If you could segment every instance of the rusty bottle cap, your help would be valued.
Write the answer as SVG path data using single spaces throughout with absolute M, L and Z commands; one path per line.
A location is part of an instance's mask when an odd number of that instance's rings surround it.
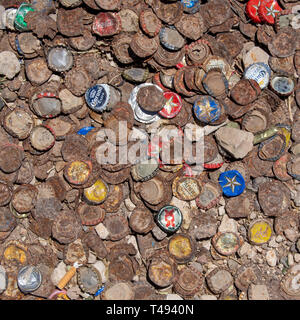
M 280 285 L 281 285 L 282 290 L 288 295 L 290 299 L 295 299 L 299 300 L 300 294 L 299 280 L 300 276 L 300 265 L 296 264 L 289 269 L 287 273 L 283 278 Z
M 206 276 L 206 281 L 210 290 L 216 294 L 223 292 L 227 289 L 232 285 L 234 280 L 231 274 L 227 269 L 219 267 L 218 267 L 214 269 Z
M 20 186 L 16 189 L 13 192 L 11 203 L 14 209 L 15 209 L 20 213 L 26 213 L 32 210 L 34 207 L 36 203 L 37 197 L 37 188 L 34 186 L 29 184 L 25 184 Z
M 196 250 L 194 241 L 189 235 L 181 233 L 177 233 L 171 237 L 168 244 L 168 248 L 170 255 L 174 258 L 177 263 L 186 263 L 192 260 L 194 256 Z
M 53 223 L 52 228 L 52 234 L 53 238 L 57 240 L 60 243 L 64 244 L 68 244 L 73 242 L 77 239 L 79 234 L 81 230 L 81 226 L 77 219 L 75 217 L 74 213 L 70 211 L 62 211 L 56 218 Z
M 153 57 L 156 62 L 165 67 L 173 67 L 177 65 L 178 63 L 182 61 L 184 54 L 184 50 L 174 51 L 170 51 L 164 48 L 163 46 L 159 45 L 158 48 Z
M 92 27 L 92 31 L 96 34 L 102 37 L 106 37 L 111 36 L 117 34 L 121 32 L 122 26 L 121 19 L 118 13 L 106 12 L 100 12 L 95 18 Z
M 243 105 L 247 105 L 256 100 L 258 96 L 261 92 L 261 89 L 259 85 L 255 80 L 251 79 L 241 79 L 232 89 L 230 93 L 231 98 L 238 104 Z
M 92 226 L 96 225 L 100 223 L 104 220 L 105 214 L 105 212 L 101 207 L 97 206 L 93 206 L 82 203 L 80 204 L 78 208 L 78 212 L 81 220 L 82 225 L 88 226 Z
M 140 68 L 129 68 L 131 69 L 124 70 L 122 74 L 122 75 L 126 80 L 131 81 L 137 83 L 143 83 L 148 79 L 149 75 L 149 71 L 148 69 Z
M 16 145 L 10 144 L 6 145 L 5 145 L 0 148 L 0 168 L 3 172 L 7 173 L 11 173 L 14 172 L 19 169 L 22 163 L 23 157 L 24 159 L 24 154 L 23 150 Z
M 139 17 L 137 13 L 137 12 L 128 8 L 125 8 L 118 12 L 118 13 L 121 19 L 122 29 L 123 32 L 137 32 L 139 29 Z
M 26 61 L 25 66 L 26 75 L 31 83 L 36 85 L 40 85 L 44 83 L 49 79 L 52 74 L 51 70 L 48 69 L 48 66 L 46 62 L 43 58 L 37 58 L 32 60 Z
M 121 63 L 125 64 L 129 64 L 133 62 L 134 61 L 132 56 L 129 51 L 132 38 L 132 36 L 126 34 L 122 34 L 119 36 L 115 36 L 112 42 L 112 46 L 113 52 L 116 57 Z
M 12 214 L 9 209 L 5 207 L 1 207 L 0 210 L 0 232 L 10 232 L 17 226 L 17 222 L 15 217 Z
M 76 160 L 68 163 L 65 167 L 64 171 L 64 175 L 67 181 L 72 184 L 75 185 L 81 185 L 85 184 L 88 180 L 91 174 L 92 170 L 92 165 L 90 161 L 80 161 Z
M 62 107 L 62 103 L 55 93 L 48 91 L 44 92 L 42 92 L 33 96 L 31 106 L 30 106 L 33 112 L 38 116 L 44 118 L 51 118 L 56 116 L 61 113 Z
M 3 126 L 8 133 L 15 137 L 16 137 L 20 140 L 26 139 L 29 135 L 33 127 L 33 120 L 30 114 L 21 108 L 15 108 L 14 110 L 5 115 L 5 116 L 3 120 Z
M 163 27 L 160 31 L 159 36 L 161 44 L 167 49 L 171 50 L 172 51 L 177 51 L 181 49 L 184 46 L 185 42 L 184 38 L 181 35 L 176 29 L 175 27 L 170 26 L 168 27 Z
M 152 230 L 154 226 L 154 221 L 152 213 L 148 210 L 144 208 L 135 208 L 131 215 L 130 216 L 129 221 L 129 225 L 132 230 L 140 234 L 145 234 Z
M 109 233 L 108 238 L 113 241 L 117 241 L 122 239 L 126 237 L 129 234 L 130 230 L 128 224 L 128 220 L 124 217 L 118 214 L 114 214 L 114 215 L 107 216 L 103 222 Z
M 174 280 L 176 274 L 175 265 L 172 259 L 165 257 L 158 257 L 152 259 L 148 268 L 148 275 L 151 281 L 157 286 L 162 288 L 171 285 Z
M 159 41 L 157 37 L 151 38 L 148 37 L 140 33 L 136 33 L 132 38 L 130 45 L 131 50 L 133 51 L 135 55 L 141 58 L 145 58 L 153 55 L 157 50 L 159 46 Z
M 203 77 L 202 84 L 207 93 L 211 96 L 216 97 L 227 95 L 228 91 L 228 82 L 225 76 L 220 70 L 216 70 L 212 69 Z
M 287 166 L 288 173 L 290 176 L 297 180 L 300 180 L 300 156 L 298 155 L 294 155 L 291 160 L 288 162 L 286 168 Z
M 62 72 L 67 71 L 72 68 L 73 64 L 73 56 L 71 52 L 66 48 L 58 46 L 57 46 L 50 49 L 47 56 L 47 60 L 49 68 L 50 69 L 57 72 Z
M 268 43 L 268 48 L 272 56 L 283 58 L 288 57 L 294 54 L 296 49 L 296 31 L 289 27 L 286 27 L 281 30 L 273 36 L 272 40 Z
M 140 194 L 142 198 L 143 199 L 151 204 L 156 205 L 163 201 L 164 197 L 164 191 L 165 187 L 163 181 L 155 177 L 145 182 L 142 182 L 141 187 Z
M 259 156 L 262 160 L 275 161 L 279 159 L 284 152 L 287 146 L 287 140 L 285 136 L 279 133 L 278 133 L 273 136 L 265 141 L 260 143 L 259 148 L 258 154 Z
M 119 10 L 121 5 L 121 0 L 112 1 L 108 0 L 95 0 L 95 2 L 101 9 L 109 11 Z
M 204 40 L 198 40 L 185 47 L 186 52 L 188 60 L 190 60 L 192 64 L 196 66 L 200 66 L 204 63 L 211 53 L 210 47 L 208 46 L 208 42 Z
M 12 190 L 11 186 L 3 181 L 2 183 L 0 180 L 0 206 L 4 206 L 8 204 L 10 202 L 12 195 Z
M 263 131 L 267 129 L 269 122 L 269 118 L 268 114 L 265 110 L 261 109 L 254 109 L 256 110 L 249 111 L 243 118 L 242 125 L 243 129 L 244 129 L 255 134 Z
M 49 127 L 44 125 L 40 125 L 33 128 L 30 134 L 30 142 L 33 148 L 34 148 L 39 151 L 44 151 L 48 150 L 54 146 L 55 142 L 55 136 L 53 130 Z
M 72 68 L 70 71 L 69 70 L 65 76 L 65 85 L 68 90 L 71 91 L 73 95 L 78 96 L 82 96 L 91 85 L 92 81 L 90 74 L 87 70 L 82 67 L 74 67 L 76 68 Z
M 197 198 L 202 189 L 198 180 L 194 178 L 190 177 L 178 177 L 176 178 L 175 178 L 172 185 L 172 189 L 174 196 L 175 196 L 181 200 L 188 201 L 189 201 L 193 200 Z
M 219 184 L 215 183 L 211 181 L 209 181 L 203 185 L 200 194 L 196 199 L 196 203 L 199 208 L 207 210 L 217 205 L 221 197 L 221 190 Z
M 147 9 L 149 10 L 142 11 L 140 15 L 140 22 L 142 29 L 145 33 L 151 37 L 154 37 L 158 35 L 162 25 L 160 20 L 157 17 L 152 11 L 153 10 Z
M 141 87 L 137 94 L 137 102 L 141 108 L 149 112 L 157 112 L 161 110 L 164 106 L 167 101 L 163 94 L 162 90 L 156 86 L 154 85 L 150 85 L 152 86 Z
M 289 208 L 290 200 L 290 192 L 288 188 L 281 182 L 276 180 L 270 180 L 272 181 L 265 182 L 260 185 L 258 191 L 258 200 L 261 207 L 263 211 L 266 216 L 277 216 L 285 212 Z
M 217 251 L 219 253 L 222 255 L 227 256 L 233 255 L 239 248 L 241 244 L 241 241 L 238 235 L 232 232 L 219 232 L 212 238 L 212 243 L 214 247 Z
M 158 163 L 157 159 L 153 158 L 151 158 L 151 159 L 143 161 L 131 167 L 131 174 L 134 180 L 137 181 L 145 181 L 149 180 L 155 176 L 158 171 Z

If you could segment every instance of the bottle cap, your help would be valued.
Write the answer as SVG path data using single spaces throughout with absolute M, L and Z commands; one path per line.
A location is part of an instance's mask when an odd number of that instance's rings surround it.
M 300 293 L 299 279 L 300 277 L 300 265 L 296 264 L 289 269 L 287 273 L 283 278 L 280 285 L 281 285 L 281 289 L 288 295 L 290 299 L 299 299 Z
M 196 66 L 201 66 L 204 62 L 210 56 L 211 52 L 208 41 L 204 40 L 198 40 L 185 47 L 186 52 L 188 60 L 191 61 L 192 64 Z
M 16 30 L 23 32 L 28 30 L 27 27 L 27 23 L 24 21 L 26 16 L 28 12 L 33 11 L 34 11 L 34 9 L 31 5 L 27 3 L 24 3 L 20 5 L 16 13 L 16 16 L 14 22 L 14 26 Z
M 13 192 L 11 203 L 14 209 L 15 209 L 20 213 L 26 213 L 32 210 L 34 207 L 36 203 L 37 197 L 37 188 L 34 186 L 30 184 L 25 184 L 16 188 Z
M 33 128 L 30 134 L 30 142 L 33 148 L 34 148 L 39 151 L 44 151 L 48 150 L 54 146 L 55 142 L 55 136 L 53 130 L 49 127 L 44 125 L 40 125 Z
M 119 10 L 121 6 L 121 0 L 117 0 L 112 2 L 113 1 L 107 0 L 95 0 L 95 2 L 101 9 L 109 11 Z
M 295 30 L 291 28 L 285 28 L 281 30 L 280 30 L 271 40 L 268 44 L 268 48 L 272 56 L 283 58 L 288 57 L 295 54 L 296 48 L 297 38 Z
M 181 4 L 182 2 L 184 12 L 186 12 L 192 14 L 193 14 L 199 11 L 200 5 L 200 4 L 199 0 L 180 0 Z
M 156 257 L 152 259 L 148 268 L 148 275 L 151 281 L 157 286 L 162 288 L 171 285 L 174 280 L 176 273 L 175 265 L 174 261 L 167 256 L 167 257 L 162 256 L 164 257 Z
M 142 87 L 138 90 L 136 100 L 140 108 L 141 108 L 147 112 L 157 112 L 161 110 L 164 106 L 166 102 L 166 98 L 164 97 L 163 90 L 157 86 L 155 85 L 151 85 L 149 86 L 144 86 Z
M 170 238 L 168 245 L 168 249 L 170 254 L 172 258 L 174 258 L 177 263 L 182 263 L 180 264 L 186 263 L 192 260 L 194 256 L 196 250 L 194 241 L 192 239 L 189 235 L 181 233 L 177 233 Z
M 209 181 L 203 185 L 200 194 L 196 199 L 196 203 L 199 208 L 202 209 L 207 210 L 217 205 L 221 197 L 221 190 L 219 185 L 218 184 L 211 181 Z
M 114 35 L 120 33 L 122 28 L 122 24 L 121 19 L 118 13 L 106 12 L 100 12 L 95 18 L 92 27 L 92 31 L 96 34 L 102 37 L 106 37 Z
M 64 175 L 68 182 L 74 185 L 81 185 L 85 184 L 88 180 L 91 174 L 92 169 L 92 165 L 90 161 L 82 161 L 74 160 L 76 161 L 72 161 L 67 164 L 64 170 Z
M 164 48 L 163 46 L 159 45 L 158 48 L 153 57 L 156 62 L 160 65 L 166 67 L 174 67 L 180 62 L 181 62 L 184 56 L 184 50 L 172 51 L 170 51 Z
M 221 108 L 218 102 L 213 98 L 209 96 L 200 96 L 194 103 L 193 107 L 193 111 L 196 117 L 202 122 L 206 123 L 206 124 L 215 122 L 215 121 L 219 119 L 221 114 Z
M 39 288 L 42 282 L 42 275 L 38 268 L 33 266 L 25 266 L 18 271 L 17 280 L 18 286 L 21 291 L 26 293 L 35 291 Z
M 21 140 L 25 139 L 29 136 L 31 131 L 33 127 L 33 120 L 30 114 L 21 108 L 15 108 L 14 110 L 5 115 L 3 122 L 3 126 L 8 133 L 15 137 L 16 137 Z
M 85 189 L 84 190 L 84 196 L 87 201 L 93 204 L 99 204 L 105 201 L 107 197 L 109 192 L 109 188 L 108 186 L 103 180 L 99 179 L 90 187 Z
M 257 98 L 261 92 L 261 88 L 260 86 L 255 80 L 251 79 L 242 79 L 230 90 L 230 95 L 233 101 L 240 105 L 244 106 L 248 105 L 257 99 Z
M 141 58 L 145 58 L 153 55 L 157 50 L 159 46 L 159 42 L 158 37 L 150 38 L 140 33 L 136 33 L 132 38 L 130 45 L 131 50 L 133 51 L 135 55 Z
M 270 224 L 267 220 L 261 219 L 257 219 L 250 224 L 248 231 L 248 238 L 250 242 L 254 245 L 261 245 L 268 242 L 270 239 L 272 235 L 272 228 Z
M 134 32 L 138 32 L 139 30 L 139 17 L 137 13 L 129 8 L 125 8 L 118 12 L 118 13 L 121 19 L 122 29 L 123 32 L 133 33 Z
M 158 224 L 160 228 L 164 231 L 169 233 L 170 232 L 172 233 L 177 231 L 180 227 L 182 223 L 183 219 L 182 213 L 181 212 L 178 208 L 174 206 L 169 205 L 162 208 L 161 209 L 158 214 L 156 218 Z
M 221 254 L 221 255 L 228 256 L 234 255 L 235 253 L 239 248 L 241 244 L 241 241 L 238 235 L 232 232 L 218 232 L 212 239 L 212 243 L 217 252 Z
M 221 71 L 217 69 L 218 70 L 211 69 L 208 73 L 207 72 L 203 78 L 202 83 L 202 84 L 204 88 L 209 95 L 213 97 L 220 97 L 226 95 L 227 95 L 229 86 L 228 81 L 225 76 Z
M 136 207 L 130 216 L 129 221 L 129 225 L 132 230 L 140 234 L 145 234 L 152 230 L 155 224 L 154 223 L 153 214 L 148 210 L 144 208 L 140 208 Z
M 176 177 L 173 182 L 172 187 L 173 194 L 179 199 L 185 201 L 189 201 L 193 200 L 197 198 L 202 189 L 199 182 L 196 178 L 188 177 Z
M 54 71 L 61 72 L 67 71 L 72 68 L 73 64 L 73 56 L 71 52 L 66 48 L 58 46 L 57 46 L 50 49 L 47 56 L 47 60 L 49 68 Z
M 273 91 L 279 96 L 283 97 L 287 97 L 291 95 L 294 91 L 295 87 L 295 83 L 294 80 L 289 77 L 282 75 L 273 75 L 273 76 L 270 81 L 270 86 Z
M 65 85 L 68 90 L 74 95 L 79 97 L 83 95 L 89 88 L 91 86 L 92 80 L 88 71 L 82 67 L 74 67 L 76 68 L 72 68 L 70 71 L 69 70 L 65 76 Z
M 94 111 L 99 112 L 103 112 L 106 108 L 110 99 L 110 86 L 106 84 L 98 84 L 88 89 L 85 94 L 85 99 L 89 107 Z
M 48 69 L 48 66 L 44 58 L 36 58 L 35 59 L 27 61 L 26 61 L 25 65 L 25 69 L 26 75 L 31 83 L 35 85 L 41 85 L 47 81 L 50 77 L 52 74 L 51 70 Z
M 151 158 L 151 159 L 143 161 L 131 167 L 131 174 L 134 180 L 137 181 L 145 181 L 149 180 L 155 176 L 158 171 L 158 163 L 157 159 L 153 158 Z
M 68 211 L 64 210 L 66 211 L 61 211 L 59 215 L 57 216 L 52 225 L 52 234 L 53 238 L 57 240 L 59 243 L 64 244 L 68 244 L 74 242 L 78 237 L 81 230 L 82 232 L 82 227 L 80 223 L 73 213 L 70 211 Z
M 181 18 L 183 14 L 183 8 L 182 4 L 178 1 L 170 3 L 164 3 L 159 1 L 159 2 L 155 1 L 152 6 L 153 11 L 154 11 L 158 18 L 167 24 L 172 25 L 179 21 Z
M 101 275 L 97 269 L 95 267 L 91 266 L 80 266 L 77 271 L 78 283 L 81 289 L 85 292 L 91 294 L 95 294 L 100 288 L 102 284 L 102 280 Z
M 270 180 L 259 185 L 258 194 L 258 200 L 261 208 L 266 216 L 278 216 L 282 214 L 288 210 L 290 202 L 290 192 L 288 188 L 280 181 L 276 180 Z
M 126 237 L 130 232 L 129 226 L 128 225 L 128 221 L 125 217 L 118 214 L 113 214 L 115 215 L 106 216 L 106 217 L 103 223 L 108 231 L 109 232 L 108 239 L 113 241 L 117 241 L 122 239 Z
M 258 153 L 259 157 L 263 160 L 274 161 L 278 160 L 284 152 L 287 146 L 287 140 L 285 136 L 279 133 L 276 133 L 275 135 L 268 139 L 260 143 Z
M 10 144 L 6 145 L 3 145 L 0 149 L 0 169 L 5 173 L 11 173 L 16 171 L 21 167 L 22 161 L 24 157 L 24 153 L 23 150 L 16 145 Z
M 252 79 L 256 81 L 259 85 L 262 90 L 268 86 L 271 75 L 271 71 L 270 67 L 267 64 L 260 62 L 251 65 L 247 67 L 244 73 L 244 77 L 247 79 Z
M 17 226 L 17 222 L 15 217 L 11 214 L 10 210 L 6 207 L 1 207 L 0 210 L 0 232 L 10 232 Z M 4 203 L 7 202 L 6 200 Z M 1 188 L 1 184 L 0 186 Z M 2 189 L 3 191 L 3 188 Z
M 165 188 L 163 180 L 159 179 L 155 177 L 151 179 L 142 183 L 141 185 L 140 194 L 143 200 L 144 200 L 151 204 L 156 205 L 163 201 L 164 198 Z
M 233 285 L 234 280 L 231 274 L 227 269 L 219 267 L 217 267 L 211 271 L 206 277 L 206 281 L 208 285 L 209 288 L 213 293 L 218 294 L 225 291 L 227 289 L 232 285 Z
M 258 14 L 262 23 L 263 22 L 273 25 L 275 23 L 275 19 L 278 14 L 282 10 L 277 1 L 275 0 L 264 0 L 261 4 L 258 9 Z
M 177 94 L 173 92 L 168 91 L 163 93 L 164 96 L 167 101 L 164 105 L 164 107 L 159 111 L 159 115 L 160 115 L 163 117 L 168 119 L 173 118 L 181 111 L 182 107 L 182 101 L 181 97 Z
M 223 193 L 225 196 L 230 197 L 237 196 L 241 194 L 242 194 L 245 189 L 245 181 L 243 176 L 236 170 L 229 170 L 231 171 L 226 171 L 220 174 L 219 181 L 220 186 L 222 187 Z
M 158 35 L 160 31 L 162 25 L 161 22 L 151 9 L 149 9 L 141 12 L 140 17 L 139 17 L 142 30 L 148 35 L 151 37 L 154 37 Z
M 176 29 L 175 27 L 169 26 L 167 27 L 163 27 L 160 31 L 159 36 L 161 44 L 167 49 L 171 50 L 172 51 L 177 51 L 181 49 L 185 44 L 185 40 L 184 39 L 181 35 Z
M 191 266 L 181 269 L 177 275 L 174 285 L 174 291 L 181 296 L 186 298 L 193 297 L 196 293 L 200 291 L 203 286 L 203 278 L 201 272 L 200 272 L 195 268 L 194 268 L 192 263 L 191 262 Z
M 105 211 L 101 207 L 93 205 L 89 205 L 82 203 L 81 203 L 78 208 L 78 213 L 80 217 L 82 225 L 87 226 L 92 226 L 96 225 L 100 223 L 104 220 L 105 216 Z

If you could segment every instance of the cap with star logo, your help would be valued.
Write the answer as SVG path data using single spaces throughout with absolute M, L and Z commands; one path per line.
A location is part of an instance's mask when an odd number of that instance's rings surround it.
M 159 111 L 159 115 L 163 117 L 168 119 L 173 118 L 181 111 L 182 105 L 182 101 L 181 97 L 177 94 L 173 92 L 169 91 L 163 93 L 164 96 L 167 100 L 162 110 Z
M 215 122 L 216 121 L 220 118 L 221 112 L 221 107 L 219 103 L 213 98 L 209 96 L 200 96 L 194 103 L 193 107 L 193 111 L 197 119 L 206 124 Z
M 223 194 L 228 197 L 233 197 L 242 194 L 245 189 L 245 182 L 244 178 L 241 174 L 241 173 L 236 170 L 229 170 L 231 171 L 226 171 L 219 175 L 219 183 L 223 191 Z
M 183 219 L 183 216 L 180 210 L 176 207 L 171 205 L 167 205 L 160 209 L 160 210 L 156 218 L 157 223 L 160 228 L 164 231 L 168 233 L 172 233 L 177 231 L 180 227 L 182 223 Z
M 261 0 L 249 0 L 246 6 L 246 12 L 249 17 L 252 21 L 257 23 L 261 23 L 261 19 L 259 15 L 258 14 L 258 10 L 261 4 Z
M 278 15 L 278 13 L 282 11 L 281 7 L 279 5 L 276 0 L 263 0 L 261 4 L 258 9 L 258 14 L 261 21 L 270 24 L 274 24 L 275 22 L 276 15 Z

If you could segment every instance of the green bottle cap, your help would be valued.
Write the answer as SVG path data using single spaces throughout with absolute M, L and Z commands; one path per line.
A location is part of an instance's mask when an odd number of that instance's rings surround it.
M 34 11 L 33 7 L 30 4 L 24 3 L 19 6 L 14 23 L 15 29 L 19 31 L 27 31 L 27 23 L 24 21 L 25 17 L 29 11 Z

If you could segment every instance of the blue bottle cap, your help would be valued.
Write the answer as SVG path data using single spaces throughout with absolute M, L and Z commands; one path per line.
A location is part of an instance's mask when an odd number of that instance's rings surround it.
M 85 94 L 85 99 L 88 105 L 93 111 L 98 112 L 102 112 L 105 110 L 110 98 L 110 90 L 109 85 L 105 84 L 98 84 L 88 89 Z
M 180 0 L 183 6 L 183 10 L 188 13 L 193 14 L 197 12 L 199 10 L 200 6 L 199 0 Z
M 201 96 L 201 97 L 197 99 L 194 103 L 193 107 L 193 111 L 195 115 L 200 121 L 209 124 L 207 123 L 212 123 L 218 120 L 221 114 L 221 108 L 218 102 L 213 98 L 209 96 Z
M 89 132 L 95 128 L 96 127 L 89 126 L 81 128 L 78 132 L 77 130 L 77 134 L 81 135 L 85 135 Z
M 226 171 L 219 175 L 219 183 L 222 188 L 223 192 L 224 195 L 228 197 L 233 197 L 242 194 L 245 188 L 245 181 L 242 175 L 236 170 L 229 170 L 231 171 Z

